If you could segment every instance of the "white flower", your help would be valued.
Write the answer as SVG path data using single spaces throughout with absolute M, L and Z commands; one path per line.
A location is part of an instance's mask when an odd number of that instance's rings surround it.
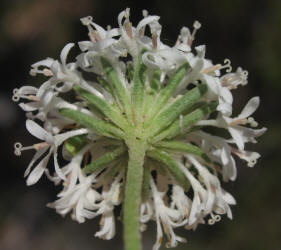
M 181 220 L 181 214 L 175 209 L 166 206 L 163 201 L 163 197 L 165 194 L 158 191 L 153 179 L 151 177 L 150 181 L 150 185 L 152 193 L 153 201 L 154 201 L 155 217 L 157 225 L 157 238 L 156 242 L 153 247 L 153 250 L 157 250 L 160 248 L 163 238 L 163 233 L 161 225 L 162 223 L 163 228 L 168 240 L 167 247 L 175 247 L 177 246 L 177 242 L 185 242 L 187 241 L 183 238 L 178 236 L 174 233 L 173 228 L 178 227 L 179 227 L 186 224 L 187 223 L 187 219 Z
M 256 152 L 242 150 L 232 149 L 233 154 L 237 155 L 239 158 L 244 160 L 247 161 L 249 167 L 253 167 L 257 162 L 257 159 L 260 158 L 260 154 Z
M 222 167 L 221 172 L 223 176 L 223 180 L 226 181 L 230 180 L 234 181 L 237 177 L 237 173 L 236 164 L 232 156 L 232 152 L 233 148 L 229 146 L 227 140 L 222 138 L 218 136 L 214 136 L 205 132 L 201 131 L 197 131 L 199 132 L 193 132 L 190 137 L 191 140 L 193 140 L 201 146 L 205 153 L 206 152 L 211 159 L 212 161 L 220 163 Z
M 244 144 L 248 142 L 256 143 L 255 137 L 261 136 L 266 130 L 266 128 L 258 129 L 253 129 L 246 127 L 240 125 L 244 125 L 249 124 L 253 127 L 257 127 L 257 124 L 253 118 L 249 116 L 255 112 L 259 105 L 259 97 L 254 97 L 250 99 L 238 117 L 232 118 L 222 115 L 220 115 L 217 120 L 203 120 L 197 123 L 197 125 L 206 125 L 215 126 L 227 129 L 231 135 L 234 141 L 240 150 L 244 150 Z
M 221 77 L 220 79 L 222 86 L 228 87 L 230 89 L 235 89 L 240 85 L 245 86 L 247 83 L 248 72 L 247 71 L 243 71 L 241 67 L 238 67 L 235 73 L 229 73 Z
M 183 188 L 178 185 L 174 184 L 173 186 L 172 197 L 171 208 L 176 209 L 180 212 L 182 218 L 189 218 L 190 211 L 191 209 L 192 203 L 191 199 L 187 196 L 185 194 Z
M 200 176 L 201 176 L 205 185 L 207 189 L 207 195 L 208 197 L 205 206 L 204 211 L 205 215 L 211 213 L 211 211 L 215 211 L 217 213 L 222 214 L 227 213 L 227 215 L 231 220 L 232 218 L 232 214 L 230 208 L 228 204 L 232 205 L 236 204 L 236 203 L 233 197 L 229 194 L 222 190 L 220 186 L 220 183 L 217 177 L 211 174 L 207 169 L 207 168 L 200 164 L 200 163 L 196 158 L 191 155 L 186 155 L 189 160 L 198 171 Z
M 15 143 L 15 153 L 20 156 L 21 151 L 31 149 L 36 149 L 37 151 L 32 159 L 25 172 L 24 177 L 28 176 L 27 181 L 27 185 L 32 185 L 36 183 L 40 179 L 44 172 L 51 154 L 55 155 L 54 156 L 54 161 L 55 169 L 57 174 L 61 179 L 65 179 L 65 176 L 62 172 L 59 166 L 57 159 L 57 150 L 60 145 L 66 140 L 71 137 L 78 135 L 89 133 L 88 129 L 80 129 L 60 134 L 54 136 L 50 133 L 44 129 L 32 120 L 26 120 L 26 126 L 27 130 L 34 136 L 39 139 L 43 141 L 43 142 L 34 145 L 29 147 L 22 147 L 20 143 Z M 35 163 L 42 155 L 48 151 L 49 150 L 48 154 L 41 160 L 35 168 L 31 172 L 31 169 Z
M 82 173 L 80 173 L 79 183 L 74 186 L 67 192 L 63 192 L 58 195 L 59 199 L 57 201 L 48 204 L 48 207 L 55 208 L 58 214 L 65 215 L 73 209 L 72 218 L 80 223 L 85 222 L 85 218 L 89 219 L 95 217 L 96 213 L 91 211 L 95 206 L 96 202 L 97 202 L 101 199 L 100 195 L 96 191 L 91 188 L 91 184 L 95 182 L 95 176 L 92 175 L 87 177 L 81 177 Z
M 115 222 L 113 210 L 115 206 L 119 205 L 121 201 L 120 198 L 120 181 L 122 177 L 122 173 L 120 173 L 115 179 L 113 183 L 111 185 L 109 191 L 108 189 L 104 189 L 102 193 L 102 197 L 103 199 L 99 205 L 97 206 L 98 208 L 96 215 L 102 215 L 102 217 L 100 223 L 101 228 L 100 231 L 96 232 L 95 236 L 104 239 L 108 240 L 112 239 L 115 235 Z

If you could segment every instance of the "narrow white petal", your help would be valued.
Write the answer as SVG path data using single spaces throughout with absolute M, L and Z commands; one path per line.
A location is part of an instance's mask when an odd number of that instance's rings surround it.
M 138 34 L 141 28 L 145 27 L 147 25 L 152 22 L 157 21 L 161 18 L 158 16 L 149 16 L 141 20 L 138 24 L 136 28 L 136 33 Z
M 240 150 L 244 150 L 244 144 L 245 140 L 242 133 L 241 132 L 241 131 L 235 128 L 230 127 L 228 128 L 230 135 L 231 133 L 231 135 L 237 146 Z
M 53 138 L 51 134 L 44 129 L 35 122 L 33 120 L 29 120 L 29 118 L 26 122 L 26 127 L 27 129 L 30 133 L 31 134 L 37 138 L 47 142 L 52 142 Z
M 36 94 L 38 90 L 36 87 L 30 86 L 24 86 L 20 88 L 17 92 L 18 95 L 36 95 Z
M 60 134 L 54 136 L 54 143 L 56 146 L 57 147 L 59 146 L 66 140 L 77 135 L 79 135 L 86 134 L 90 132 L 88 129 L 82 128 L 83 129 L 79 129 L 71 131 L 70 131 Z
M 28 186 L 33 185 L 38 182 L 38 181 L 41 177 L 43 174 L 49 160 L 51 154 L 51 150 L 39 163 L 32 171 L 29 175 L 26 182 Z
M 93 43 L 90 41 L 82 41 L 78 43 L 78 45 L 81 51 L 84 51 L 82 52 L 89 50 L 91 48 L 92 48 Z
M 236 205 L 236 201 L 234 197 L 229 193 L 222 189 L 222 192 L 223 198 L 228 204 L 232 205 Z
M 37 110 L 38 110 L 38 109 L 41 105 L 41 103 L 39 102 L 31 102 L 27 103 L 19 103 L 19 105 L 23 110 L 27 112 L 31 112 Z
M 62 180 L 66 180 L 66 176 L 65 175 L 62 171 L 58 163 L 57 156 L 57 148 L 54 147 L 54 160 L 55 170 L 57 174 Z
M 237 119 L 241 119 L 246 118 L 253 114 L 257 109 L 260 103 L 260 98 L 258 97 L 254 97 L 252 98 L 251 98 L 243 109 L 241 113 L 237 118 Z
M 24 173 L 24 177 L 28 177 L 27 176 L 30 172 L 31 169 L 34 164 L 48 149 L 48 147 L 44 148 L 43 148 L 37 151 L 33 157 L 27 168 Z
M 62 64 L 62 65 L 66 66 L 66 64 L 67 56 L 71 48 L 74 47 L 75 44 L 73 43 L 69 43 L 65 45 L 61 52 L 60 57 Z
M 55 60 L 51 58 L 47 58 L 31 65 L 32 68 L 37 68 L 41 66 L 44 66 L 50 68 L 52 64 L 54 61 Z
M 105 39 L 107 34 L 107 31 L 104 29 L 99 25 L 93 22 L 90 23 L 95 27 L 96 30 L 99 34 L 102 39 Z

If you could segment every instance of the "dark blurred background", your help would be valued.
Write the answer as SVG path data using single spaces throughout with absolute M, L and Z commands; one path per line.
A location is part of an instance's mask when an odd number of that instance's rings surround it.
M 135 26 L 142 17 L 142 9 L 147 9 L 150 14 L 160 15 L 163 27 L 162 38 L 168 44 L 173 45 L 182 26 L 192 27 L 193 20 L 199 20 L 203 25 L 196 37 L 196 45 L 207 44 L 207 58 L 211 58 L 214 63 L 222 62 L 224 58 L 230 58 L 234 69 L 240 66 L 249 71 L 249 82 L 247 86 L 234 91 L 235 99 L 234 115 L 238 114 L 250 98 L 257 95 L 261 97 L 261 105 L 254 116 L 260 125 L 268 127 L 268 132 L 259 139 L 259 143 L 247 148 L 260 152 L 262 156 L 254 169 L 248 168 L 244 162 L 238 162 L 238 177 L 236 182 L 223 185 L 227 190 L 234 195 L 238 203 L 233 209 L 234 219 L 231 221 L 225 218 L 214 226 L 200 225 L 195 232 L 178 230 L 179 234 L 187 237 L 189 243 L 180 245 L 177 249 L 197 250 L 201 249 L 216 250 L 226 249 L 235 250 L 274 250 L 281 249 L 281 198 L 280 191 L 281 169 L 281 122 L 280 118 L 281 96 L 281 45 L 281 0 L 266 0 L 205 1 L 201 0 L 193 1 L 182 0 L 174 1 L 159 0 L 143 1 L 125 1 L 74 0 L 0 0 L 0 50 L 1 80 L 0 106 L 1 158 L 0 191 L 0 250 L 76 250 L 123 249 L 121 223 L 117 222 L 117 235 L 112 241 L 103 241 L 93 237 L 98 228 L 98 219 L 92 220 L 80 225 L 67 216 L 64 220 L 52 210 L 46 207 L 46 203 L 55 200 L 55 195 L 59 190 L 44 178 L 35 186 L 26 187 L 23 173 L 34 152 L 26 152 L 18 159 L 13 153 L 13 142 L 20 141 L 24 146 L 37 142 L 27 132 L 24 125 L 25 117 L 24 113 L 11 99 L 13 88 L 40 83 L 40 79 L 34 79 L 29 76 L 30 64 L 47 57 L 58 58 L 61 50 L 66 43 L 87 40 L 87 29 L 80 24 L 79 18 L 89 15 L 93 16 L 95 22 L 105 27 L 109 24 L 117 27 L 117 14 L 127 7 L 131 7 L 131 19 Z M 150 249 L 155 239 L 155 226 L 152 222 L 144 235 L 144 249 Z M 71 56 L 76 56 L 72 51 Z

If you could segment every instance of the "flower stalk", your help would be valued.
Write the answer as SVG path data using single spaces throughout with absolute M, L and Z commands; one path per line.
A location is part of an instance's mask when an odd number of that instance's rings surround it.
M 128 250 L 134 249 L 135 250 L 142 250 L 141 244 L 140 221 L 140 207 L 142 199 L 143 178 L 144 170 L 144 162 L 145 154 L 147 146 L 146 142 L 134 135 L 127 141 L 129 155 L 129 159 L 128 164 L 127 171 L 125 188 L 124 209 L 124 235 L 125 249 Z

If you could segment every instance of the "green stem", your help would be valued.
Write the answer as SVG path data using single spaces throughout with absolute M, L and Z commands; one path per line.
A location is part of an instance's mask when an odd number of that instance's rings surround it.
M 142 248 L 141 244 L 140 223 L 140 207 L 142 195 L 143 171 L 144 159 L 146 148 L 146 143 L 142 140 L 137 137 L 133 136 L 127 143 L 129 151 L 129 159 L 126 179 L 125 190 L 124 213 L 124 232 L 125 250 L 141 250 Z

